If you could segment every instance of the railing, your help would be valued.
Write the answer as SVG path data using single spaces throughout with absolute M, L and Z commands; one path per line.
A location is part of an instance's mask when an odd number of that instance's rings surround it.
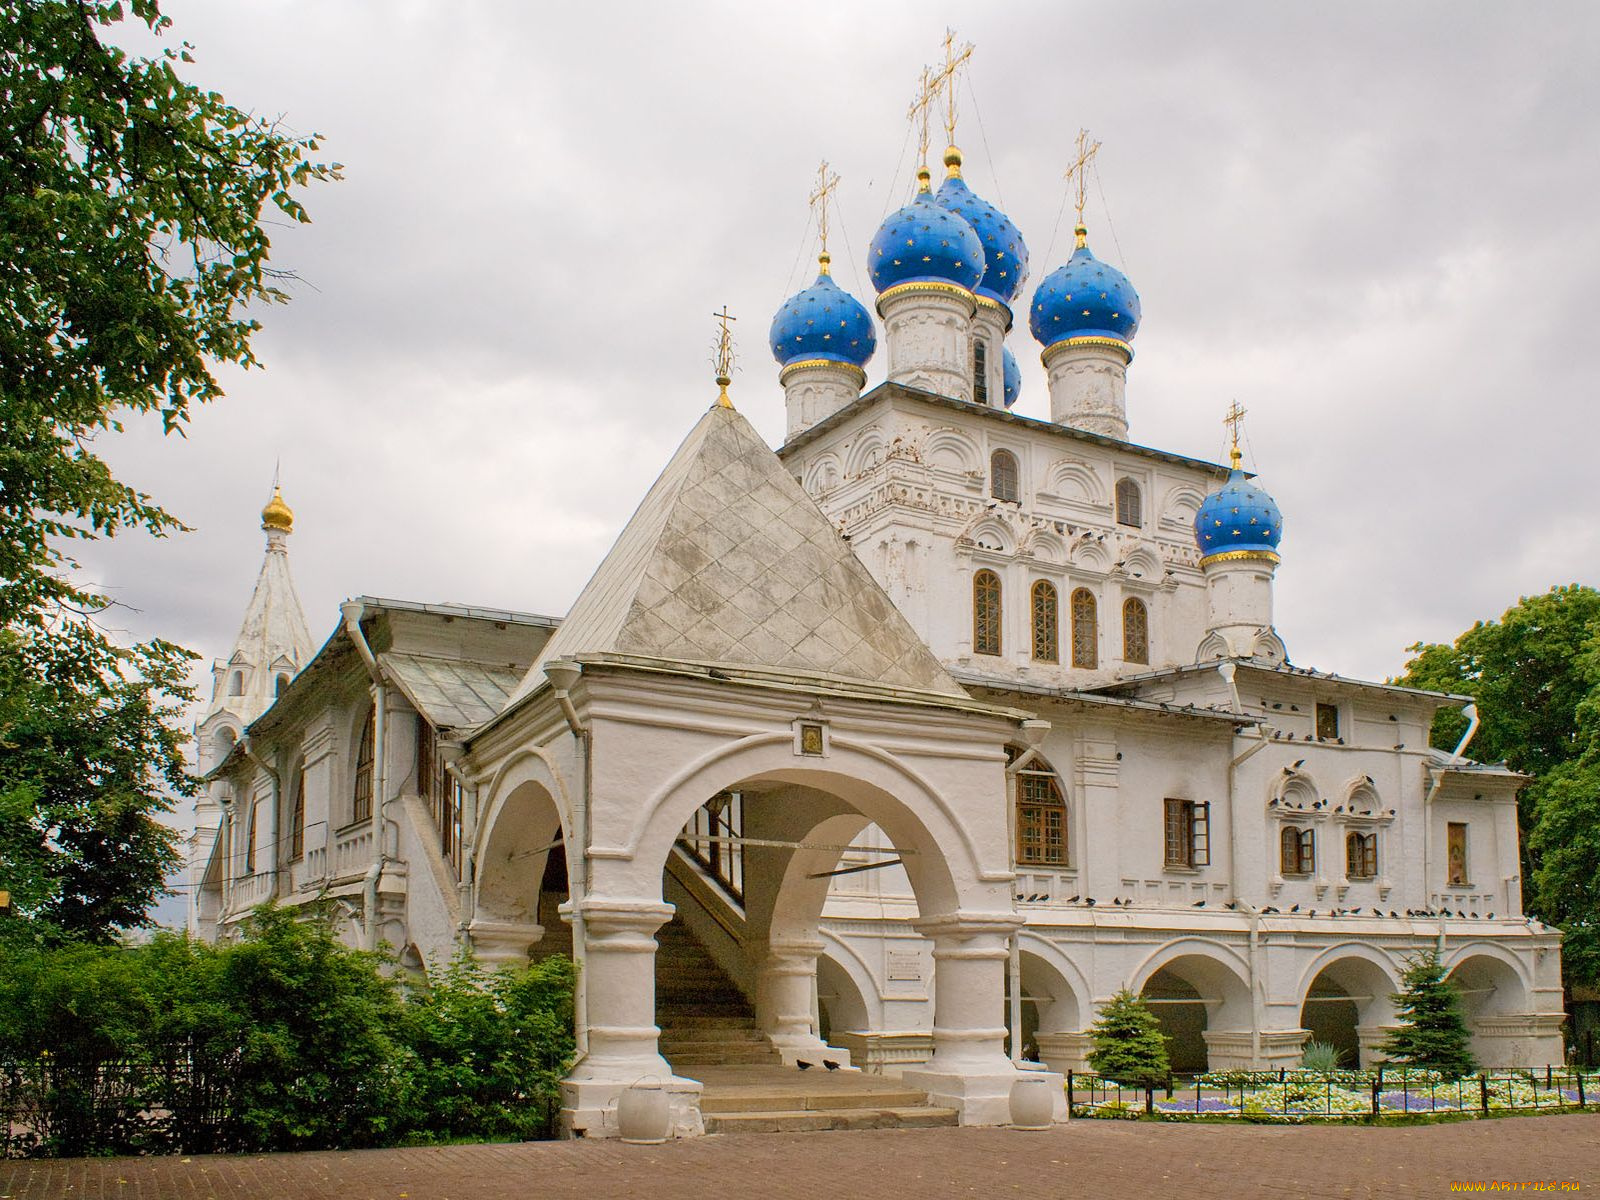
M 1479 1116 L 1518 1111 L 1579 1111 L 1600 1106 L 1600 1073 L 1565 1067 L 1494 1069 L 1448 1081 L 1435 1072 L 1393 1066 L 1365 1071 L 1318 1072 L 1301 1070 L 1219 1072 L 1195 1076 L 1174 1076 L 1161 1086 L 1135 1086 L 1069 1070 L 1066 1076 L 1067 1101 L 1074 1117 L 1236 1118 L 1254 1121 L 1340 1120 L 1432 1115 Z
M 373 834 L 370 822 L 335 832 L 332 875 L 336 877 L 362 873 L 369 868 L 373 860 Z

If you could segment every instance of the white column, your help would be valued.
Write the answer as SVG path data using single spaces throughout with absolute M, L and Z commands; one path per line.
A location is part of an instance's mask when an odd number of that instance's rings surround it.
M 1126 368 L 1131 356 L 1126 346 L 1111 338 L 1080 338 L 1059 342 L 1045 349 L 1041 358 L 1047 370 L 1051 402 L 1051 418 L 1055 423 L 1120 440 L 1127 440 L 1128 432 L 1125 397 Z
M 935 1105 L 958 1109 L 962 1125 L 1000 1125 L 1010 1121 L 1010 1089 L 1018 1073 L 1005 1051 L 1004 985 L 1008 937 L 1024 923 L 1015 913 L 957 914 L 919 920 L 914 927 L 934 941 L 934 1054 L 925 1067 L 904 1071 L 903 1082 L 926 1091 Z M 1057 1113 L 1064 1118 L 1064 1096 Z M 1055 1089 L 1060 1090 L 1060 1076 L 1055 1076 Z
M 809 359 L 792 363 L 780 372 L 779 380 L 785 391 L 787 418 L 786 437 L 790 439 L 859 399 L 866 378 L 865 373 L 859 366 L 822 359 Z
M 1273 629 L 1273 584 L 1277 562 L 1256 552 L 1243 552 L 1238 558 L 1225 555 L 1203 567 L 1206 581 L 1208 609 L 1208 628 L 1223 639 L 1231 656 L 1251 657 L 1257 654 L 1260 633 Z
M 885 326 L 889 381 L 965 401 L 972 400 L 970 335 L 977 304 L 973 294 L 956 285 L 936 282 L 912 282 L 891 287 L 880 296 L 876 306 Z
M 778 1050 L 786 1066 L 802 1059 L 816 1064 L 823 1057 L 848 1066 L 850 1059 L 847 1051 L 831 1047 L 822 1040 L 814 1021 L 814 1004 L 817 964 L 824 947 L 821 941 L 797 940 L 770 943 L 759 975 L 756 1002 L 758 1023 Z
M 676 1080 L 658 1048 L 659 1030 L 655 1022 L 655 933 L 671 916 L 675 909 L 656 898 L 624 898 L 592 896 L 583 903 L 586 952 L 589 1050 L 562 1085 L 562 1125 L 564 1132 L 581 1131 L 585 1137 L 617 1137 L 616 1104 L 626 1087 L 648 1078 L 666 1086 L 670 1096 L 675 1138 L 703 1133 L 698 1104 L 700 1085 L 692 1080 Z

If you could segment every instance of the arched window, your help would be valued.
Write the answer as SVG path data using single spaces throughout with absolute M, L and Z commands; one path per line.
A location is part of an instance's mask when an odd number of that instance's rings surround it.
M 1019 865 L 1064 867 L 1068 865 L 1068 840 L 1067 809 L 1057 775 L 1042 758 L 1036 758 L 1016 774 L 1017 794 L 1017 861 Z M 1014 759 L 1021 751 L 1012 749 L 1011 754 Z
M 1150 661 L 1149 643 L 1148 611 L 1144 602 L 1136 598 L 1129 598 L 1124 601 L 1122 608 L 1123 632 L 1123 658 L 1125 662 L 1148 665 Z
M 236 669 L 230 676 L 228 695 L 233 696 L 242 696 L 244 692 L 244 672 Z
M 281 697 L 288 686 L 291 678 L 289 674 L 285 672 L 277 675 L 275 682 L 275 697 Z
M 301 859 L 304 854 L 306 816 L 306 798 L 305 794 L 306 776 L 303 765 L 295 778 L 290 825 L 290 851 L 289 856 L 292 861 Z
M 1280 875 L 1310 875 L 1314 869 L 1314 830 L 1285 825 L 1280 833 Z
M 974 337 L 972 343 L 973 389 L 973 398 L 975 403 L 988 405 L 987 355 L 986 344 L 982 338 Z
M 989 655 L 999 655 L 1001 651 L 1001 584 L 998 576 L 991 570 L 980 570 L 973 576 L 973 640 L 975 653 Z
M 1008 450 L 995 450 L 991 456 L 991 494 L 994 498 L 1015 503 L 1020 501 L 1020 473 L 1017 457 Z
M 375 726 L 375 709 L 369 707 L 364 723 L 355 764 L 353 786 L 352 823 L 370 820 L 372 814 Z
M 1377 833 L 1350 832 L 1347 836 L 1347 877 L 1351 879 L 1372 879 L 1378 874 L 1377 853 Z
M 1071 595 L 1072 667 L 1093 669 L 1098 667 L 1098 640 L 1097 607 L 1094 595 L 1086 588 L 1078 588 Z
M 1120 524 L 1137 528 L 1142 526 L 1142 500 L 1141 491 L 1137 483 L 1130 478 L 1125 477 L 1117 481 L 1115 492 L 1116 520 Z
M 1044 662 L 1059 662 L 1059 604 L 1057 589 L 1049 581 L 1040 580 L 1033 585 L 1031 595 L 1033 659 Z

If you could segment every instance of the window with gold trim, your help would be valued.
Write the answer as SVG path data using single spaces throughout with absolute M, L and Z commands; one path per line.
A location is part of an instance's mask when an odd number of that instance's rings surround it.
M 1127 598 L 1122 605 L 1123 634 L 1123 658 L 1125 662 L 1146 665 L 1150 663 L 1148 609 L 1144 602 L 1137 598 Z
M 363 726 L 354 768 L 352 796 L 352 823 L 370 820 L 372 814 L 375 726 L 375 709 L 369 707 Z
M 973 645 L 975 654 L 1001 655 L 1001 585 L 999 576 L 987 569 L 976 572 L 973 578 Z
M 1098 634 L 1097 605 L 1094 595 L 1086 588 L 1078 588 L 1071 595 L 1072 667 L 1095 669 L 1098 665 Z
M 1346 837 L 1347 853 L 1347 877 L 1351 879 L 1370 879 L 1376 877 L 1378 870 L 1378 856 L 1377 833 L 1350 832 Z
M 1044 662 L 1059 662 L 1059 603 L 1057 589 L 1049 581 L 1039 580 L 1032 586 L 1031 603 L 1033 659 Z
M 1280 835 L 1280 875 L 1310 875 L 1314 869 L 1314 829 L 1284 826 Z
M 296 774 L 290 824 L 290 861 L 297 861 L 304 856 L 306 817 L 306 773 L 303 765 Z

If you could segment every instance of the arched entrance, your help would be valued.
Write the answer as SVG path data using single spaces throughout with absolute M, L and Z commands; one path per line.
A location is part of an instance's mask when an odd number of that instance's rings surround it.
M 1339 1056 L 1339 1066 L 1350 1069 L 1372 1065 L 1376 1048 L 1395 1019 L 1391 996 L 1399 987 L 1391 970 L 1363 951 L 1343 948 L 1331 952 L 1314 964 L 1301 1007 L 1300 1024 L 1308 1033 L 1308 1040 L 1333 1045 Z
M 1492 1068 L 1514 1066 L 1536 1061 L 1529 1053 L 1532 1031 L 1527 1022 L 1529 1004 L 1527 987 L 1516 968 L 1502 958 L 1485 953 L 1469 953 L 1453 963 L 1448 977 L 1459 992 L 1463 1017 L 1472 1035 L 1472 1050 L 1481 1067 Z
M 1139 994 L 1154 1012 L 1168 1041 L 1169 1061 L 1174 1072 L 1184 1074 L 1255 1065 L 1256 1049 L 1252 1029 L 1252 1011 L 1248 987 L 1237 968 L 1202 950 L 1189 950 L 1184 942 L 1152 958 L 1136 978 Z
M 572 952 L 572 935 L 558 910 L 568 896 L 567 864 L 562 819 L 548 788 L 532 779 L 514 785 L 493 803 L 484 820 L 474 855 L 475 879 L 473 912 L 467 929 L 476 955 L 487 964 L 512 963 Z

